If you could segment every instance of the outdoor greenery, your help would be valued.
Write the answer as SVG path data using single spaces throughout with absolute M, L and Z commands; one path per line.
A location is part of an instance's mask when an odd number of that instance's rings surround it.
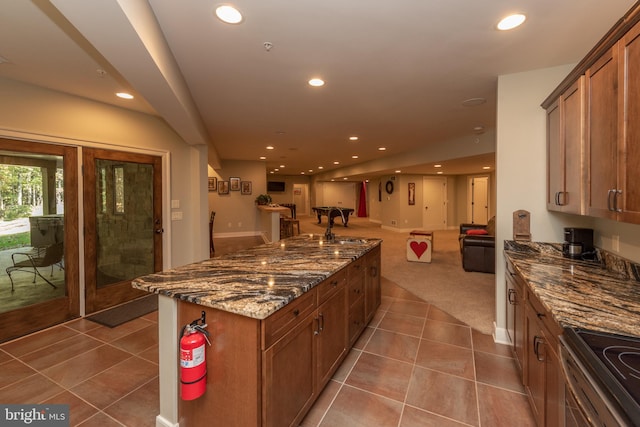
M 37 167 L 32 167 L 5 165 L 0 165 L 0 219 L 9 220 L 26 217 L 30 215 L 34 206 L 42 205 L 42 193 L 43 189 L 41 168 Z
M 0 251 L 14 248 L 28 246 L 30 243 L 30 232 L 24 232 L 22 233 L 6 235 L 0 235 Z

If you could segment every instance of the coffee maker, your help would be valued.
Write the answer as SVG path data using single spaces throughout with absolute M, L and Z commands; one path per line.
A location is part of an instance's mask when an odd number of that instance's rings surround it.
M 593 240 L 593 229 L 584 228 L 566 227 L 564 231 L 563 256 L 567 258 L 576 259 L 591 259 L 594 251 Z

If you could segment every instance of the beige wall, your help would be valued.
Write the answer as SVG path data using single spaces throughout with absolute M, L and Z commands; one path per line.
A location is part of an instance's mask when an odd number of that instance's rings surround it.
M 164 158 L 165 179 L 163 192 L 164 204 L 165 253 L 165 267 L 178 266 L 202 259 L 208 255 L 206 212 L 206 179 L 206 146 L 189 146 L 158 117 L 139 113 L 5 79 L 0 79 L 0 91 L 2 98 L 0 105 L 0 137 L 69 145 L 80 147 L 92 147 L 128 151 L 139 151 L 160 156 Z M 171 221 L 170 200 L 178 200 L 181 208 L 172 210 L 182 212 L 182 220 Z

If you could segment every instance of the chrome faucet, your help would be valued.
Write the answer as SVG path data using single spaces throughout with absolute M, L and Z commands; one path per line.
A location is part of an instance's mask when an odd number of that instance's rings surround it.
M 333 222 L 331 214 L 335 209 L 339 212 L 342 219 L 344 225 L 345 220 L 343 212 L 340 208 L 330 208 L 328 212 L 328 223 L 327 228 L 325 234 L 325 239 L 329 242 L 334 242 L 335 240 L 335 234 L 332 233 L 332 228 Z

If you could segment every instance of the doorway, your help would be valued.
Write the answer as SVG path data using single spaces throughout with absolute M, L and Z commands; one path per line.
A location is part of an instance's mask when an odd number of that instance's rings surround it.
M 131 279 L 162 270 L 162 168 L 161 157 L 141 154 L 85 148 L 83 154 L 85 237 L 85 272 L 86 314 L 117 305 L 147 294 L 131 287 Z
M 468 177 L 467 206 L 467 222 L 477 224 L 487 224 L 489 217 L 489 177 L 487 176 Z
M 425 177 L 423 179 L 423 196 L 424 206 L 422 222 L 424 228 L 428 230 L 441 230 L 447 228 L 447 197 L 447 183 L 446 178 L 440 177 Z
M 296 206 L 297 215 L 309 215 L 308 200 L 308 184 L 294 184 L 293 189 L 293 202 Z
M 79 316 L 80 312 L 79 295 L 78 239 L 77 149 L 73 147 L 0 138 L 0 325 L 0 342 L 51 326 Z

